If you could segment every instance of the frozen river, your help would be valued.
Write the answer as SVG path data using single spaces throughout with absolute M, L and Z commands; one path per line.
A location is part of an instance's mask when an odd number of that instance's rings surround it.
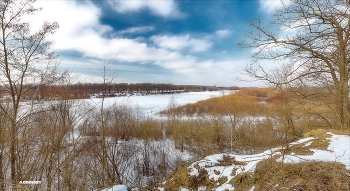
M 140 96 L 118 97 L 113 97 L 105 98 L 105 102 L 106 106 L 113 104 L 128 104 L 131 106 L 138 106 L 141 112 L 147 115 L 153 114 L 165 109 L 169 104 L 170 99 L 171 101 L 172 95 L 175 99 L 177 105 L 182 105 L 190 103 L 194 103 L 201 100 L 205 100 L 210 98 L 219 96 L 223 95 L 223 91 L 211 91 L 209 92 L 194 92 L 175 94 L 150 95 L 146 96 Z M 101 99 L 97 98 L 93 98 L 88 100 L 88 101 L 98 105 L 102 104 L 101 103 Z M 226 94 L 230 93 L 227 90 L 225 93 Z

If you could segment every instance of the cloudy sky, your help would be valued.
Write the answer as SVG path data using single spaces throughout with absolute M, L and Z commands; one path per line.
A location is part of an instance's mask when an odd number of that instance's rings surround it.
M 139 0 L 97 0 L 93 1 L 85 0 L 38 0 L 36 4 L 44 9 L 30 19 L 33 29 L 39 27 L 42 21 L 57 21 L 60 27 L 54 35 L 48 38 L 53 42 L 52 48 L 59 56 L 62 68 L 68 68 L 71 72 L 80 74 L 81 82 L 101 82 L 99 76 L 102 72 L 94 63 L 105 60 L 109 61 L 114 58 L 112 63 L 121 73 L 114 81 L 118 83 L 163 83 L 224 86 L 253 86 L 258 84 L 236 81 L 235 79 L 250 60 L 251 50 L 239 50 L 236 43 L 243 38 L 248 29 L 248 21 L 254 18 L 268 19 L 271 11 L 279 0 Z

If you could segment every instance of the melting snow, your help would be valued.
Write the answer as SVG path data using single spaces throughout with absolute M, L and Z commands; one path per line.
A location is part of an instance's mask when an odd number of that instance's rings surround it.
M 330 141 L 330 143 L 327 149 L 328 150 L 322 150 L 312 149 L 310 150 L 314 152 L 313 155 L 285 155 L 285 157 L 284 162 L 289 163 L 296 163 L 308 161 L 315 161 L 338 162 L 345 165 L 347 169 L 349 169 L 350 171 L 350 137 L 345 135 L 335 135 L 331 133 L 327 133 L 332 135 L 332 137 L 327 139 L 331 140 Z M 282 157 L 277 160 L 278 162 L 282 162 Z
M 308 142 L 308 141 L 316 139 L 317 138 L 312 137 L 308 137 L 308 138 L 301 139 L 295 142 L 288 144 L 291 145 L 301 144 L 307 142 L 309 143 L 307 144 L 311 144 L 311 142 Z
M 217 154 L 209 156 L 202 160 L 198 161 L 194 163 L 188 167 L 190 171 L 190 175 L 195 176 L 199 176 L 199 168 L 205 169 L 208 173 L 210 179 L 217 180 L 222 177 L 227 177 L 227 181 L 215 190 L 217 191 L 230 190 L 234 190 L 234 187 L 228 183 L 231 179 L 240 174 L 247 172 L 254 172 L 256 165 L 262 160 L 278 155 L 282 154 L 278 151 L 282 148 L 275 148 L 256 155 L 245 155 L 223 154 Z M 284 156 L 284 162 L 291 163 L 295 163 L 309 161 L 315 161 L 338 162 L 345 165 L 346 169 L 350 170 L 350 136 L 344 135 L 336 135 L 332 133 L 327 133 L 333 136 L 329 138 L 330 142 L 327 150 L 323 150 L 311 149 L 314 153 L 311 155 L 297 155 L 294 153 Z M 300 144 L 304 144 L 304 146 L 309 146 L 313 140 L 317 138 L 309 137 L 311 138 L 305 138 L 295 142 L 291 143 L 290 145 Z M 234 161 L 232 165 L 229 166 L 225 166 L 219 163 L 224 161 L 224 157 L 229 157 Z M 254 185 L 249 191 L 255 191 L 255 186 Z M 282 157 L 278 159 L 277 158 L 277 162 L 282 162 Z M 186 188 L 181 190 L 187 190 Z
M 114 185 L 113 187 L 101 190 L 102 191 L 127 191 L 127 187 L 124 185 Z

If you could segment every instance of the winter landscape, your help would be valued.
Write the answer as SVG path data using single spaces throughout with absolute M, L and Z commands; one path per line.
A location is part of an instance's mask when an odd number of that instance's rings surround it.
M 348 0 L 237 0 L 233 1 L 151 0 L 58 0 L 54 1 L 34 0 L 0 0 L 0 191 L 142 191 L 147 190 L 170 191 L 316 191 L 350 191 L 350 4 Z

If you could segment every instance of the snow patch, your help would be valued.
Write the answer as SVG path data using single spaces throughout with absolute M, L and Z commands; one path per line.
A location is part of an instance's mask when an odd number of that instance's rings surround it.
M 227 182 L 214 189 L 217 191 L 230 190 L 234 190 L 234 187 L 228 182 L 238 175 L 247 172 L 254 172 L 257 164 L 263 160 L 276 156 L 283 155 L 279 151 L 281 147 L 279 148 L 271 149 L 259 154 L 251 155 L 218 154 L 208 156 L 202 160 L 192 163 L 188 168 L 191 176 L 199 176 L 199 169 L 204 169 L 208 172 L 209 178 L 216 181 L 220 178 L 227 177 Z M 293 151 L 290 155 L 286 155 L 277 159 L 277 162 L 296 163 L 310 161 L 338 162 L 345 165 L 346 169 L 350 170 L 350 136 L 344 135 L 336 135 L 332 133 L 326 133 L 333 136 L 327 140 L 331 140 L 327 150 L 310 149 L 314 152 L 312 155 L 297 155 Z M 289 144 L 292 145 L 305 143 L 304 147 L 310 145 L 315 138 L 311 137 L 309 138 L 305 138 Z M 221 163 L 224 159 L 224 157 L 230 157 L 232 163 L 228 166 L 222 165 Z M 255 186 L 254 185 L 249 191 L 255 191 Z
M 276 161 L 278 162 L 282 162 L 282 160 L 286 163 L 296 163 L 310 161 L 317 161 L 334 162 L 338 162 L 345 165 L 346 169 L 350 170 L 350 137 L 345 135 L 335 135 L 331 133 L 326 133 L 332 135 L 332 137 L 327 139 L 331 140 L 330 141 L 330 143 L 327 149 L 328 150 L 309 149 L 314 152 L 312 155 L 284 155 L 284 161 L 282 157 L 281 157 Z
M 301 139 L 295 142 L 288 144 L 290 145 L 293 146 L 291 145 L 301 144 L 312 140 L 317 139 L 313 137 L 309 137 L 307 138 Z M 308 144 L 307 142 L 306 144 Z
M 254 191 L 255 190 L 255 186 L 254 186 L 248 191 Z
M 127 191 L 127 187 L 124 185 L 114 185 L 113 187 L 101 190 L 102 191 Z

